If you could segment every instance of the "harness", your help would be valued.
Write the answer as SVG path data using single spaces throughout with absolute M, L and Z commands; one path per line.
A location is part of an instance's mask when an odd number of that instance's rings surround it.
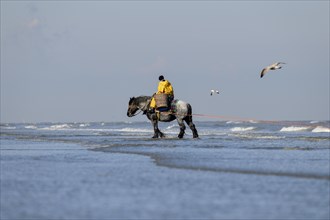
M 147 111 L 146 108 L 149 104 L 150 105 L 151 100 L 150 100 L 148 101 L 147 101 L 145 105 L 141 108 L 139 108 L 139 110 L 134 114 L 131 116 L 133 117 L 141 113 L 142 112 L 146 112 Z

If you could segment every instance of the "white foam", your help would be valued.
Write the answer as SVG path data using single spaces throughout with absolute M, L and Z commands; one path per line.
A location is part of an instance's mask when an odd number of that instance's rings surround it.
M 28 125 L 30 126 L 25 126 L 26 129 L 37 129 L 37 127 L 33 125 Z
M 86 127 L 91 125 L 88 123 L 82 123 L 78 126 L 81 127 Z
M 240 124 L 242 122 L 238 121 L 227 121 L 226 124 Z
M 199 131 L 199 134 L 202 135 L 218 135 L 222 136 L 223 135 L 227 135 L 228 133 L 223 131 L 209 130 L 202 130 L 204 131 Z
M 311 127 L 305 127 L 307 126 L 301 127 L 291 126 L 289 127 L 284 127 L 279 131 L 282 132 L 291 132 L 304 131 L 309 129 Z
M 173 124 L 171 125 L 166 128 L 167 130 L 171 129 L 175 127 L 179 127 L 178 126 L 177 124 Z
M 256 124 L 260 122 L 253 120 L 249 120 L 249 124 L 250 123 Z
M 49 127 L 42 128 L 41 130 L 63 130 L 72 128 L 69 126 L 71 125 L 65 124 L 60 124 L 56 125 L 53 125 Z
M 318 126 L 312 130 L 312 132 L 321 133 L 319 132 L 329 133 L 330 132 L 330 128 L 319 126 Z
M 4 129 L 13 130 L 17 128 L 14 126 L 1 126 L 1 129 Z
M 146 133 L 153 132 L 153 130 L 151 129 L 144 129 L 128 128 L 123 128 L 121 129 L 112 129 L 113 131 L 126 132 L 141 132 Z
M 235 127 L 230 130 L 234 132 L 239 132 L 250 131 L 255 129 L 255 127 Z
M 256 138 L 261 139 L 283 139 L 287 138 L 284 136 L 274 136 L 268 135 L 270 136 L 259 136 Z
M 235 133 L 237 134 L 233 134 L 231 135 L 237 137 L 241 138 L 254 139 L 283 139 L 286 137 L 282 136 L 283 137 L 279 136 L 266 135 L 264 136 L 265 135 L 251 134 L 239 134 Z M 230 134 L 229 136 L 231 136 Z

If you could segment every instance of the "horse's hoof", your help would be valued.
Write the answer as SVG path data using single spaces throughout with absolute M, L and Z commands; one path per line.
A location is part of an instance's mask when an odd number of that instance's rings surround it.
M 155 139 L 158 138 L 158 135 L 155 135 L 151 138 Z

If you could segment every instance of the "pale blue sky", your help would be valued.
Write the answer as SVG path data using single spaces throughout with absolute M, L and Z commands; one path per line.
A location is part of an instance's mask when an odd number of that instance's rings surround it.
M 194 113 L 268 120 L 329 120 L 329 1 L 178 1 L 123 1 L 1 1 L 1 122 L 46 122 L 119 121 L 146 120 L 146 117 L 127 118 L 126 114 L 129 98 L 133 96 L 151 95 L 156 91 L 159 75 L 163 74 L 173 85 L 176 98 L 187 101 L 192 105 Z M 277 61 L 287 62 L 283 69 L 267 73 L 264 78 L 260 79 L 260 72 L 263 67 Z M 220 89 L 220 95 L 211 97 L 208 91 L 213 88 Z M 195 120 L 210 120 L 196 117 Z

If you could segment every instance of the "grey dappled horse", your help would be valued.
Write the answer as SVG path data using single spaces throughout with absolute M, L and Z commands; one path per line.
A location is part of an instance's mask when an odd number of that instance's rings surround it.
M 143 112 L 152 123 L 154 130 L 154 134 L 153 138 L 164 137 L 164 134 L 159 130 L 158 125 L 158 121 L 165 122 L 170 122 L 176 119 L 180 127 L 180 132 L 178 136 L 179 138 L 183 138 L 186 128 L 184 122 L 185 121 L 192 131 L 193 135 L 193 138 L 198 138 L 198 133 L 192 120 L 192 109 L 190 104 L 180 100 L 173 100 L 172 107 L 175 111 L 170 113 L 166 112 L 158 114 L 159 113 L 151 113 L 148 111 L 149 107 L 152 97 L 148 96 L 140 96 L 138 97 L 134 97 L 130 98 L 127 112 L 127 116 L 130 117 L 137 115 L 136 112 L 139 110 Z

